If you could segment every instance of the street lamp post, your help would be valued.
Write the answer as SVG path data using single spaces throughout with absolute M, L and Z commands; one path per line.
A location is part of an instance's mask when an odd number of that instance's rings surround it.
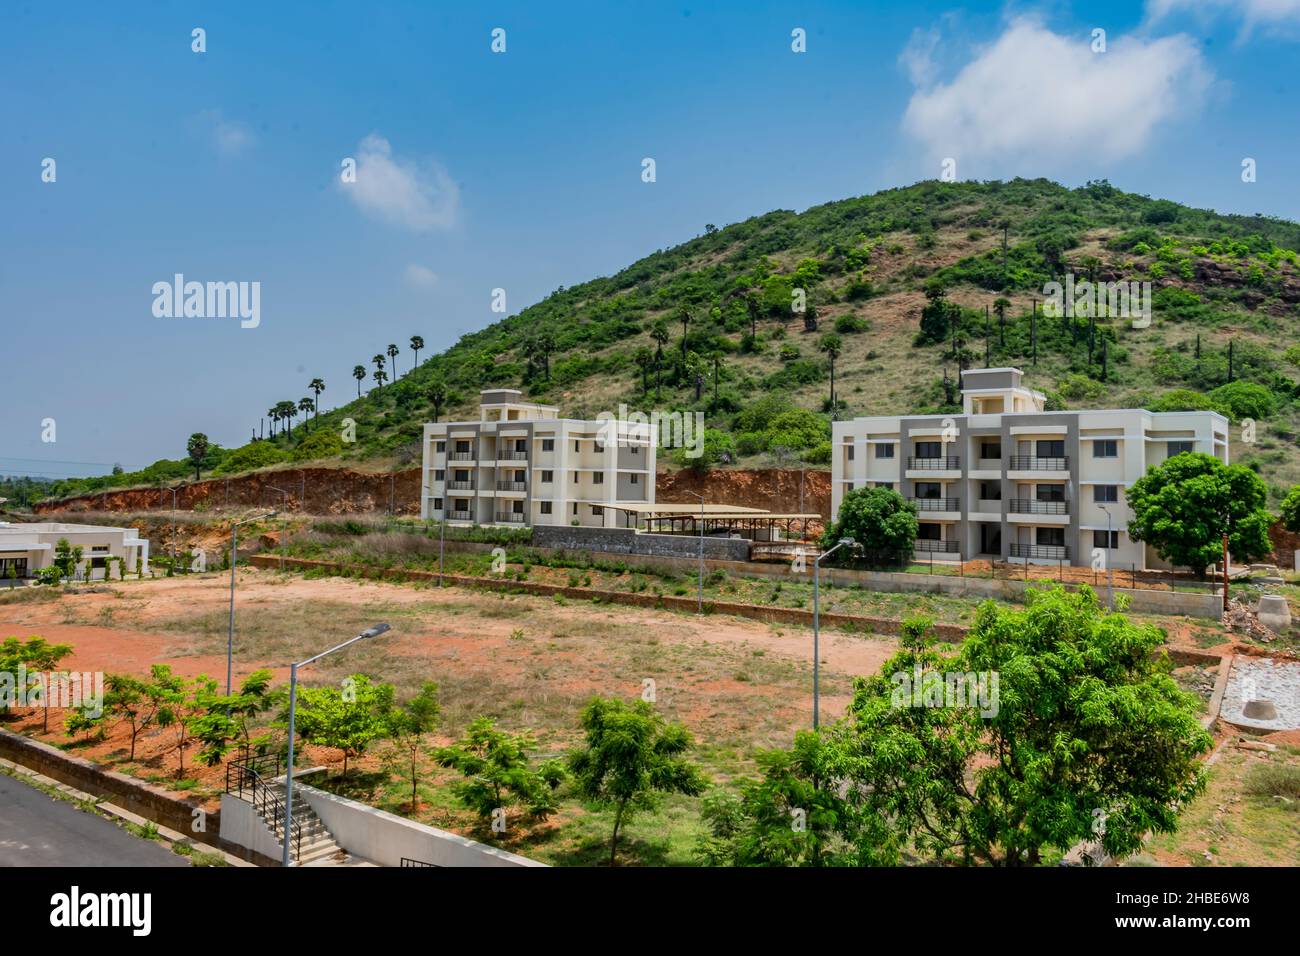
M 351 639 L 303 661 L 291 664 L 291 674 L 288 737 L 288 748 L 285 784 L 285 821 L 283 833 L 282 867 L 290 866 L 290 843 L 292 826 L 293 798 L 294 749 L 297 677 L 298 668 L 306 666 L 331 654 L 344 649 L 359 641 L 376 637 L 390 630 L 388 623 L 379 623 Z
M 1110 609 L 1114 610 L 1113 562 L 1110 555 L 1112 535 L 1112 513 L 1103 505 L 1099 505 L 1106 515 L 1107 519 L 1106 546 L 1104 552 L 1108 574 L 1108 597 Z
M 819 586 L 820 562 L 841 547 L 853 547 L 856 543 L 852 538 L 842 538 L 830 549 L 817 555 L 814 560 L 813 657 L 813 727 L 815 731 L 819 726 L 819 669 L 820 657 L 819 634 Z
M 277 512 L 273 511 L 268 513 L 243 519 L 232 523 L 230 561 L 231 570 L 228 633 L 228 647 L 226 697 L 230 696 L 232 688 L 233 644 L 237 553 L 237 529 L 242 524 L 277 516 Z

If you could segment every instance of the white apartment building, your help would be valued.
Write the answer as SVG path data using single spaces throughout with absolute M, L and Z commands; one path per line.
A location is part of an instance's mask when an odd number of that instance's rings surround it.
M 422 517 L 464 524 L 530 525 L 577 525 L 587 527 L 623 527 L 624 515 L 611 505 L 655 503 L 655 445 L 649 427 L 620 421 L 586 421 L 560 418 L 556 407 L 520 402 L 522 393 L 511 388 L 481 391 L 479 421 L 426 423 L 423 435 Z
M 1151 548 L 1128 537 L 1127 489 L 1151 467 L 1183 451 L 1204 452 L 1228 463 L 1228 419 L 1210 411 L 1154 413 L 1143 409 L 1044 412 L 1045 395 L 1022 385 L 1022 370 L 1011 368 L 965 370 L 962 377 L 963 415 L 861 417 L 833 424 L 832 507 L 836 514 L 845 494 L 855 488 L 892 487 L 917 505 L 919 524 L 917 555 L 953 560 L 994 559 L 1136 569 L 1168 568 Z
M 66 539 L 72 547 L 82 547 L 82 558 L 77 570 L 84 576 L 88 570 L 91 580 L 108 578 L 109 557 L 122 559 L 126 573 L 135 573 L 138 558 L 143 570 L 148 573 L 149 541 L 139 537 L 136 529 L 52 522 L 16 523 L 0 522 L 0 587 L 14 575 L 19 579 L 31 578 L 40 570 L 52 565 L 58 540 Z M 117 577 L 118 570 L 114 568 L 113 577 Z

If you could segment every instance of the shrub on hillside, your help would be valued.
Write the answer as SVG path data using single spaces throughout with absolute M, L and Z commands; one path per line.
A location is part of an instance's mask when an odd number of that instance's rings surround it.
M 1284 526 L 1288 531 L 1300 532 L 1300 484 L 1292 487 L 1284 499 L 1281 506 L 1281 518 Z
M 338 457 L 343 451 L 343 442 L 337 431 L 328 428 L 314 432 L 297 446 L 293 451 L 291 456 L 294 461 L 308 461 Z
M 231 451 L 215 470 L 213 474 L 232 474 L 265 467 L 283 462 L 288 459 L 288 455 L 271 442 L 265 441 L 254 441 Z
M 1237 419 L 1247 418 L 1262 419 L 1270 417 L 1276 410 L 1276 402 L 1272 393 L 1263 386 L 1252 382 L 1240 381 L 1233 381 L 1214 389 L 1209 397 L 1228 410 L 1230 417 Z

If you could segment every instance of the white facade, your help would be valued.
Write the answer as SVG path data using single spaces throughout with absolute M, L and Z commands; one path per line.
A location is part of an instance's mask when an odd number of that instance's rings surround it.
M 33 523 L 0 523 L 0 587 L 10 578 L 11 569 L 19 579 L 34 577 L 36 572 L 53 564 L 57 543 L 65 538 L 72 547 L 81 547 L 83 552 L 77 570 L 83 577 L 88 571 L 90 580 L 106 579 L 110 557 L 122 559 L 126 573 L 135 573 L 139 559 L 143 571 L 148 572 L 149 541 L 139 538 L 136 529 L 51 522 Z
M 559 418 L 555 407 L 521 402 L 518 389 L 494 389 L 481 392 L 479 421 L 432 423 L 424 425 L 421 517 L 428 519 L 446 518 L 451 524 L 542 525 L 578 525 L 586 527 L 620 527 L 626 518 L 610 506 L 629 503 L 652 504 L 655 499 L 655 446 L 649 427 L 617 421 L 585 421 Z
M 889 486 L 916 504 L 921 528 L 917 555 L 954 560 L 990 558 L 1140 570 L 1167 566 L 1146 544 L 1129 539 L 1126 490 L 1151 467 L 1182 451 L 1204 452 L 1228 463 L 1228 419 L 1209 411 L 1155 413 L 1142 409 L 1045 412 L 1043 395 L 1022 385 L 1019 368 L 974 369 L 963 372 L 963 415 L 862 417 L 833 424 L 832 513 L 836 513 L 845 494 L 858 487 Z

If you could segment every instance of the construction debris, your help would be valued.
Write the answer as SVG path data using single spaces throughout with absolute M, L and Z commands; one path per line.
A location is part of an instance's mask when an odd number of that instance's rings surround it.
M 1243 634 L 1248 638 L 1263 643 L 1269 643 L 1276 639 L 1276 634 L 1260 622 L 1254 609 L 1234 596 L 1230 602 L 1229 607 L 1222 615 L 1222 625 L 1230 632 L 1237 632 Z

